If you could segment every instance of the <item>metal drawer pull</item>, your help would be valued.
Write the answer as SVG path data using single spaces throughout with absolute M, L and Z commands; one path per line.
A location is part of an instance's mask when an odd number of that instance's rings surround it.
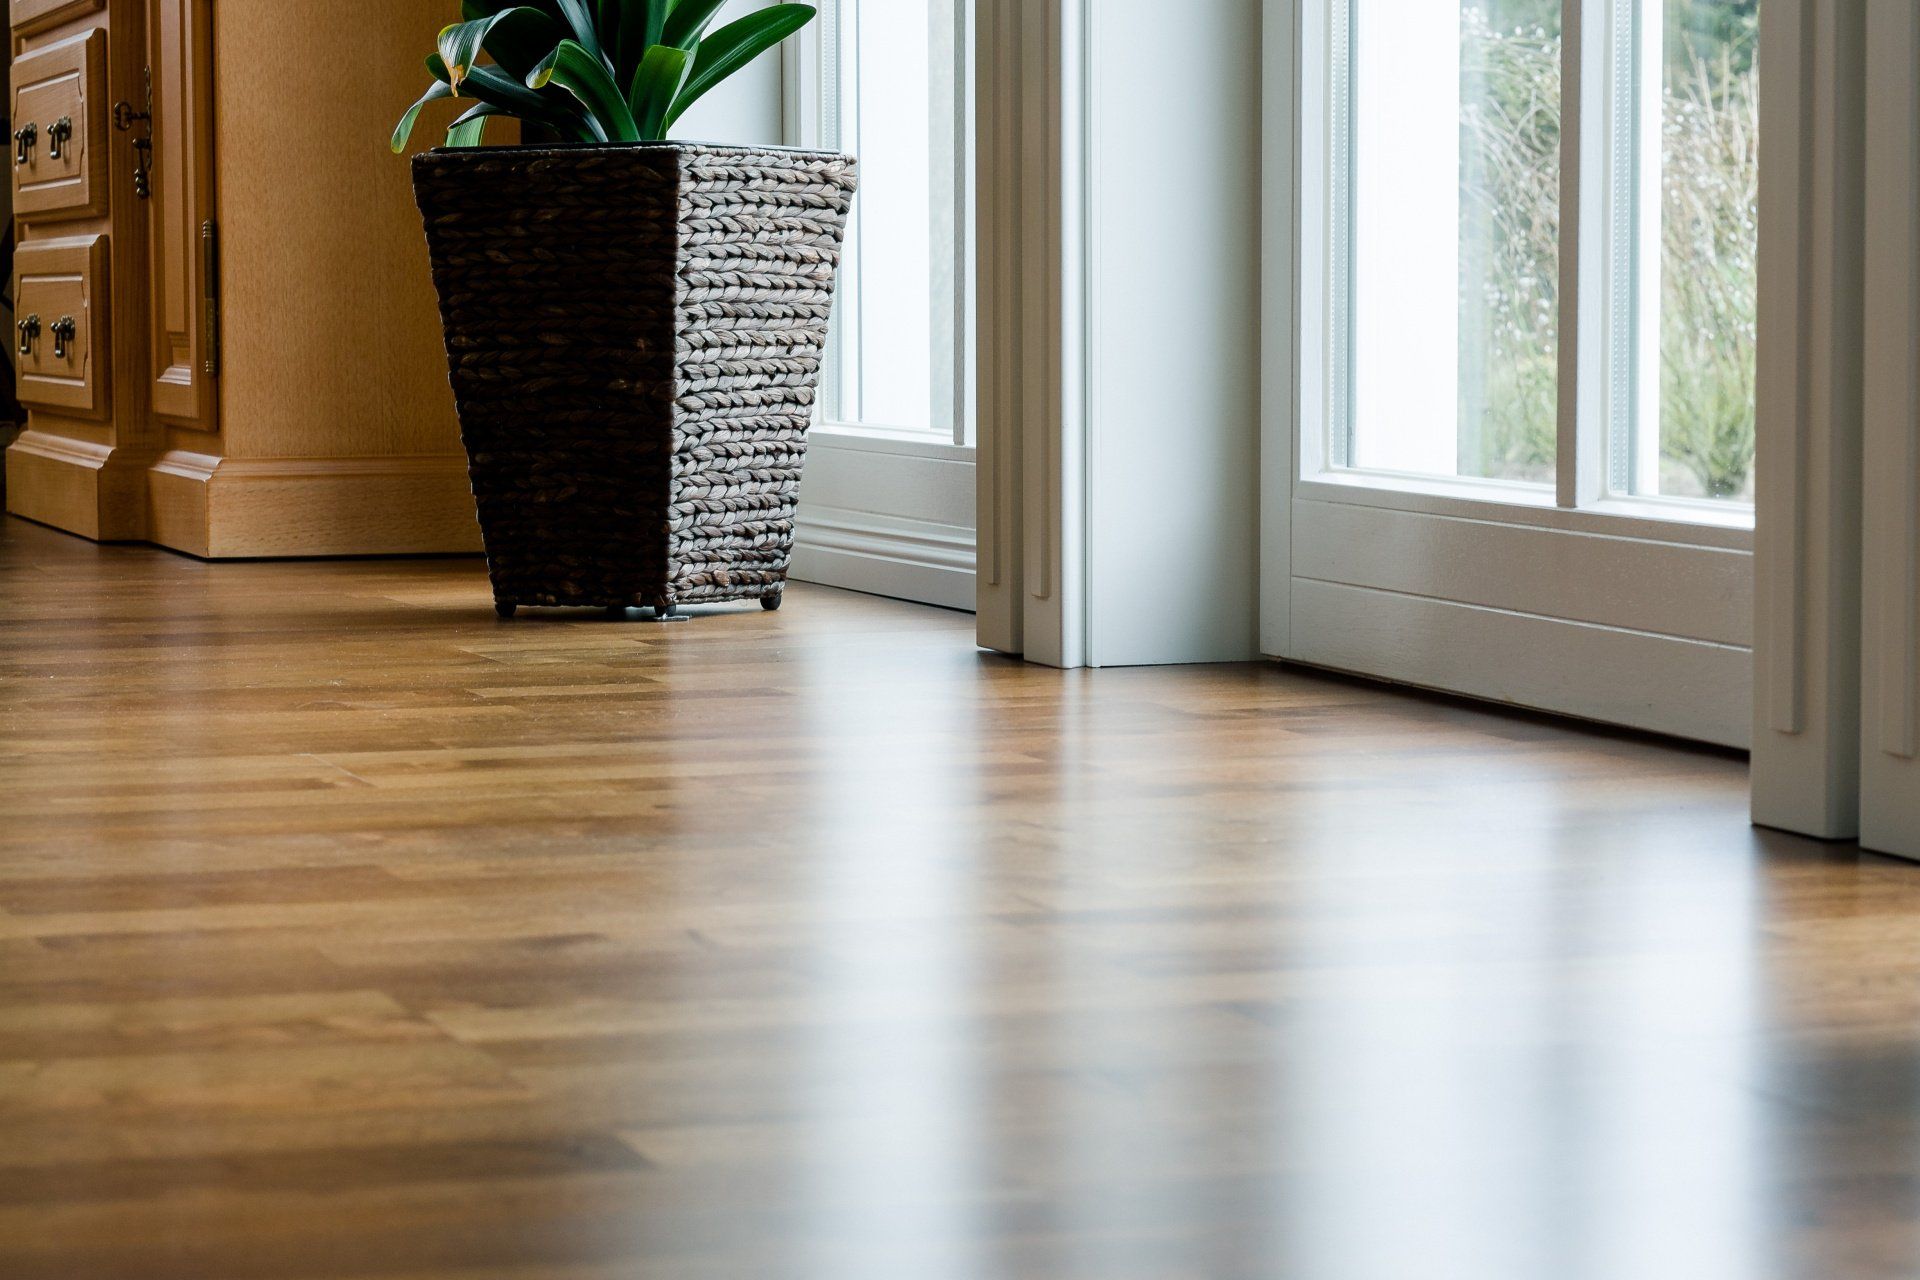
M 25 166 L 29 161 L 31 153 L 37 141 L 38 131 L 35 123 L 27 122 L 12 134 L 15 144 L 15 166 Z
M 54 341 L 53 355 L 57 359 L 66 359 L 69 352 L 69 345 L 74 341 L 76 334 L 76 322 L 73 316 L 64 316 L 52 325 L 50 331 Z
M 49 148 L 48 153 L 50 159 L 62 159 L 64 144 L 71 139 L 73 132 L 71 117 L 63 117 L 49 128 L 48 133 Z
M 24 357 L 32 356 L 34 344 L 38 337 L 41 329 L 41 321 L 36 313 L 17 322 L 18 340 L 17 353 Z

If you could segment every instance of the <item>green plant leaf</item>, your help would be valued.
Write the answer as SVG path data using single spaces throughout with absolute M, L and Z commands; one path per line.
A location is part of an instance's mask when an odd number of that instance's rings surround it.
M 640 12 L 642 29 L 645 33 L 646 43 L 638 47 L 650 53 L 653 46 L 663 43 L 663 33 L 676 0 L 628 0 L 629 15 L 636 9 Z
M 526 84 L 534 91 L 555 83 L 577 98 L 590 116 L 596 119 L 612 141 L 639 141 L 639 134 L 629 106 L 609 76 L 603 61 L 574 40 L 564 40 L 529 74 Z
M 442 80 L 436 80 L 421 98 L 413 104 L 403 116 L 393 132 L 390 146 L 395 154 L 403 153 L 423 108 L 431 102 L 454 97 L 455 93 L 451 85 Z
M 511 8 L 524 6 L 536 8 L 556 22 L 563 20 L 556 0 L 462 0 L 462 17 L 466 20 L 473 20 L 494 15 Z
M 700 45 L 691 75 L 665 122 L 668 128 L 700 97 L 802 27 L 815 16 L 816 10 L 807 4 L 778 4 L 743 17 L 706 36 Z
M 511 114 L 542 123 L 553 123 L 570 114 L 571 103 L 564 96 L 552 96 L 541 93 L 492 66 L 480 65 L 471 69 L 461 85 L 462 95 L 500 106 Z
M 485 129 L 488 117 L 482 116 L 471 118 L 464 116 L 448 132 L 445 145 L 450 148 L 478 147 L 484 143 Z
M 683 49 L 657 44 L 648 48 L 635 73 L 629 102 L 641 140 L 658 141 L 662 136 L 667 116 L 686 81 L 693 56 Z
M 523 77 L 565 34 L 545 12 L 529 6 L 519 5 L 485 17 L 452 24 L 440 32 L 438 50 L 456 87 L 476 64 L 483 46 L 508 73 Z
M 708 26 L 727 0 L 677 0 L 663 27 L 660 42 L 674 47 L 691 50 L 701 42 Z
M 611 75 L 613 70 L 602 44 L 591 0 L 555 0 L 568 25 L 573 31 L 575 41 Z

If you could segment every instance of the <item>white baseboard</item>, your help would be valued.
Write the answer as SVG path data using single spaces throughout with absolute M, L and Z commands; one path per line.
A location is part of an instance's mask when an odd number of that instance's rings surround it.
M 1751 743 L 1753 652 L 1747 648 L 1332 583 L 1295 579 L 1292 584 L 1292 647 L 1286 657 L 1305 664 L 1362 673 L 1400 683 L 1743 749 Z
M 973 612 L 975 605 L 975 546 L 972 528 L 816 505 L 801 508 L 791 575 L 795 579 Z

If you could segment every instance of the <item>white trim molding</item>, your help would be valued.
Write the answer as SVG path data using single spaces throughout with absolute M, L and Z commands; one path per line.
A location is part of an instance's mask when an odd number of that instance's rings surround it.
M 1865 255 L 1872 268 L 1865 276 L 1864 371 L 1863 635 L 1861 778 L 1861 842 L 1874 850 L 1920 860 L 1920 372 L 1920 223 L 1920 89 L 1914 70 L 1920 63 L 1920 0 L 1875 0 L 1866 7 L 1866 70 Z
M 1084 74 L 1085 0 L 978 0 L 976 76 L 978 411 L 979 644 L 1049 666 L 1076 667 L 1087 664 L 1084 497 Z
M 1860 708 L 1862 225 L 1865 18 L 1860 0 L 1771 0 L 1761 8 L 1761 145 L 1757 528 L 1752 814 L 1754 822 L 1824 838 L 1848 838 L 1858 833 Z
M 801 492 L 792 575 L 799 580 L 969 611 L 974 610 L 974 449 L 924 439 L 924 433 L 889 433 L 823 424 L 809 435 L 809 459 Z
M 1258 655 L 1260 64 L 1260 0 L 1208 0 L 1181 7 L 1181 21 L 1146 42 L 1164 7 L 1136 0 L 978 0 L 978 410 L 980 429 L 980 643 L 1043 664 L 1067 667 L 1250 660 Z

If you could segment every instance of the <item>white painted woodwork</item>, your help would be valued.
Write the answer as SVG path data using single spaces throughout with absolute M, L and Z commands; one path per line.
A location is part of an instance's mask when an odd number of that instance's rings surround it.
M 1722 505 L 1659 503 L 1607 495 L 1607 374 L 1609 211 L 1604 195 L 1612 107 L 1602 77 L 1569 72 L 1563 84 L 1561 478 L 1554 489 L 1446 477 L 1374 473 L 1335 466 L 1335 260 L 1335 11 L 1330 0 L 1270 0 L 1267 5 L 1265 138 L 1262 649 L 1271 656 L 1732 746 L 1751 739 L 1752 535 L 1745 512 Z M 1566 0 L 1564 26 L 1573 55 L 1610 39 L 1609 7 Z M 1424 425 L 1437 439 L 1454 440 L 1454 383 L 1443 377 Z M 1450 12 L 1439 64 L 1456 65 L 1458 7 Z
M 1863 666 L 1862 670 L 1861 843 L 1878 851 L 1920 860 L 1920 368 L 1920 220 L 1920 81 L 1920 4 L 1913 0 L 1876 0 L 1867 7 L 1865 256 L 1864 391 Z
M 1761 159 L 1759 295 L 1756 650 L 1753 744 L 1753 818 L 1758 823 L 1827 838 L 1856 835 L 1859 820 L 1862 237 L 1864 11 L 1857 0 L 1770 0 L 1761 8 Z

